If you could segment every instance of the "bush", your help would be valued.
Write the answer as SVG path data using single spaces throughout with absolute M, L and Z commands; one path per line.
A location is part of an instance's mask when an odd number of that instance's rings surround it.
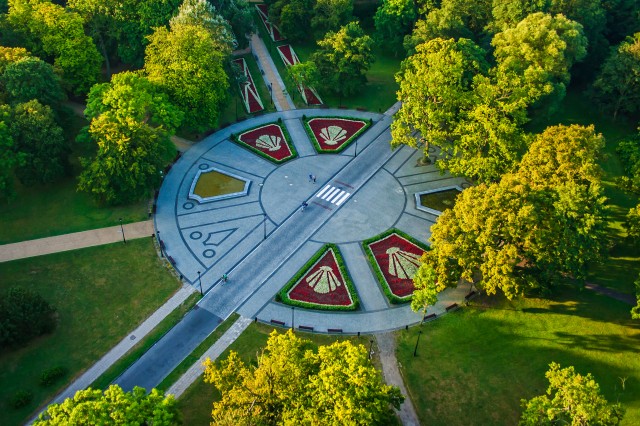
M 9 403 L 13 408 L 18 409 L 26 406 L 33 400 L 33 395 L 31 391 L 25 390 L 21 390 L 10 396 Z
M 9 289 L 5 295 L 0 299 L 0 349 L 3 349 L 23 344 L 36 337 L 53 331 L 56 325 L 55 308 L 39 295 L 29 290 L 17 287 Z
M 68 371 L 65 367 L 57 366 L 43 371 L 40 377 L 40 385 L 45 387 L 49 387 L 61 379 Z

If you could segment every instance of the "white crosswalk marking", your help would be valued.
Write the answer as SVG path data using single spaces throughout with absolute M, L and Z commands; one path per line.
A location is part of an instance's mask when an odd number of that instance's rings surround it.
M 352 194 L 341 189 L 330 185 L 327 185 L 319 191 L 316 195 L 316 197 L 336 205 L 339 206 L 346 201 L 346 199 Z

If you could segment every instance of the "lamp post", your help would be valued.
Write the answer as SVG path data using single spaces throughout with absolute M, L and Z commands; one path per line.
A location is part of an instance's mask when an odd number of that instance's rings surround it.
M 269 83 L 269 87 L 271 98 L 271 103 L 272 107 L 274 106 L 273 93 L 273 84 L 271 83 Z
M 263 241 L 266 240 L 267 235 L 266 218 L 266 213 L 263 213 Z
M 120 226 L 123 239 L 123 241 L 126 245 L 126 240 L 124 231 L 122 222 L 122 218 L 119 218 Z
M 373 339 L 370 340 L 369 357 L 368 355 L 369 360 L 371 360 L 372 354 Z
M 203 292 L 201 278 L 201 273 L 200 271 L 196 272 L 198 273 L 198 277 L 200 289 L 201 294 L 203 297 Z
M 357 157 L 358 145 L 358 139 L 356 138 L 355 142 L 355 146 L 354 157 Z
M 416 343 L 414 350 L 413 356 L 416 357 L 417 355 L 417 351 L 420 338 L 421 334 L 422 334 L 422 330 L 420 328 Z
M 294 317 L 295 307 L 292 306 L 292 318 L 291 329 L 294 330 Z

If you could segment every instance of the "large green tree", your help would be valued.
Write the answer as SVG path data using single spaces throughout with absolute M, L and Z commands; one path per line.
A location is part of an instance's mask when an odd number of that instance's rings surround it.
M 366 73 L 375 59 L 372 50 L 373 41 L 361 28 L 358 22 L 351 22 L 336 32 L 328 32 L 324 39 L 317 42 L 319 49 L 312 55 L 310 60 L 314 62 L 318 71 L 320 81 L 324 89 L 345 97 L 356 93 L 367 83 Z
M 31 57 L 25 57 L 6 66 L 4 72 L 0 74 L 0 84 L 6 93 L 9 102 L 14 103 L 22 103 L 30 100 L 35 99 L 44 104 L 54 106 L 64 99 L 64 93 L 61 86 L 59 77 L 55 73 L 53 67 L 49 64 L 37 58 Z
M 67 170 L 68 164 L 69 147 L 65 139 L 63 131 L 56 122 L 53 110 L 47 105 L 43 105 L 36 99 L 16 105 L 13 112 L 10 126 L 13 139 L 15 143 L 14 148 L 17 152 L 24 154 L 23 161 L 16 169 L 16 175 L 21 182 L 27 185 L 50 183 L 64 175 Z
M 614 119 L 620 112 L 630 114 L 635 113 L 640 107 L 640 32 L 629 37 L 616 48 L 612 49 L 610 55 L 606 60 L 599 75 L 593 84 L 599 103 L 605 108 L 613 113 Z
M 602 136 L 595 134 L 593 127 L 569 126 L 557 126 L 549 128 L 535 138 L 517 170 L 503 176 L 499 182 L 474 186 L 462 192 L 453 209 L 445 211 L 432 228 L 432 250 L 426 253 L 426 262 L 435 268 L 439 285 L 456 286 L 461 278 L 474 283 L 490 295 L 500 290 L 510 299 L 532 288 L 549 288 L 567 274 L 581 281 L 586 277 L 585 265 L 602 259 L 605 247 L 606 210 L 597 159 L 604 142 Z
M 563 424 L 572 425 L 589 425 L 612 426 L 620 424 L 625 412 L 624 408 L 618 403 L 609 403 L 601 394 L 600 387 L 591 374 L 584 376 L 576 372 L 573 366 L 563 368 L 555 362 L 550 364 L 550 369 L 544 374 L 549 381 L 549 386 L 546 393 L 528 400 L 522 400 L 523 411 L 520 422 L 521 426 L 555 425 Z
M 315 0 L 278 0 L 269 5 L 269 19 L 277 25 L 283 35 L 292 41 L 302 41 L 308 38 Z
M 174 28 L 181 25 L 190 25 L 201 26 L 207 29 L 211 34 L 213 40 L 220 46 L 217 48 L 226 54 L 230 54 L 236 42 L 234 35 L 229 24 L 216 10 L 207 0 L 185 0 L 181 5 L 176 16 L 170 20 L 170 26 Z
M 215 424 L 252 424 L 275 425 L 322 424 L 383 425 L 388 423 L 393 415 L 392 408 L 398 409 L 404 398 L 398 388 L 384 384 L 381 376 L 369 360 L 367 350 L 364 346 L 345 341 L 319 347 L 316 352 L 310 341 L 298 338 L 291 330 L 282 335 L 274 331 L 271 335 L 256 367 L 247 366 L 236 352 L 231 352 L 227 359 L 214 363 L 210 360 L 205 361 L 205 381 L 214 385 L 221 392 L 221 399 L 213 404 L 213 419 Z
M 378 43 L 384 48 L 395 53 L 397 55 L 401 49 L 404 37 L 411 32 L 417 18 L 416 6 L 414 0 L 383 0 L 382 4 L 377 10 L 374 16 L 374 21 Z
M 15 167 L 23 163 L 24 159 L 24 154 L 17 152 L 14 148 L 14 142 L 10 131 L 11 117 L 11 110 L 9 106 L 0 104 L 0 198 L 5 200 L 10 199 L 15 195 L 13 180 L 14 181 L 13 171 Z
M 181 108 L 185 113 L 184 125 L 199 130 L 216 127 L 223 104 L 227 97 L 229 82 L 223 66 L 229 57 L 221 49 L 219 41 L 214 39 L 210 31 L 204 26 L 187 24 L 172 25 L 170 30 L 164 27 L 157 28 L 149 38 L 150 42 L 146 50 L 145 71 L 150 81 L 160 86 L 170 97 L 173 103 Z
M 144 388 L 136 387 L 130 392 L 124 392 L 118 385 L 112 385 L 104 391 L 91 389 L 77 391 L 73 398 L 68 398 L 59 404 L 51 404 L 39 417 L 33 424 L 37 426 L 59 426 L 75 424 L 143 425 L 166 426 L 172 426 L 181 424 L 180 417 L 176 402 L 172 395 L 165 396 L 160 390 L 152 389 L 148 395 Z
M 237 40 L 238 48 L 247 48 L 249 40 L 247 37 L 255 31 L 255 26 L 253 18 L 254 5 L 246 0 L 209 0 L 217 9 L 220 13 L 229 23 Z
M 353 19 L 353 0 L 316 0 L 313 11 L 313 16 L 311 20 L 311 26 L 319 39 L 326 33 L 330 31 L 337 31 Z

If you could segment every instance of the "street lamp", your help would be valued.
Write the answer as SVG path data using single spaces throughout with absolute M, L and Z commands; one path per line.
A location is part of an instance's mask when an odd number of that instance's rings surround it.
M 263 241 L 266 240 L 267 234 L 266 217 L 266 213 L 263 213 Z
M 354 157 L 357 157 L 358 145 L 358 139 L 356 138 L 355 142 L 355 146 Z
M 371 360 L 372 354 L 373 339 L 370 340 L 369 356 L 369 360 Z
M 417 355 L 417 351 L 420 338 L 421 334 L 422 334 L 422 330 L 420 328 L 416 343 L 414 350 L 413 356 L 416 357 Z
M 203 296 L 203 292 L 201 278 L 201 272 L 199 271 L 197 271 L 198 275 L 200 290 L 202 296 Z
M 271 103 L 272 107 L 274 106 L 273 93 L 273 84 L 271 83 L 269 83 L 269 87 L 271 98 Z
M 294 315 L 295 307 L 292 306 L 292 318 L 291 329 L 294 330 Z
M 123 239 L 123 241 L 126 245 L 126 240 L 124 231 L 122 223 L 122 218 L 119 218 L 120 226 Z

